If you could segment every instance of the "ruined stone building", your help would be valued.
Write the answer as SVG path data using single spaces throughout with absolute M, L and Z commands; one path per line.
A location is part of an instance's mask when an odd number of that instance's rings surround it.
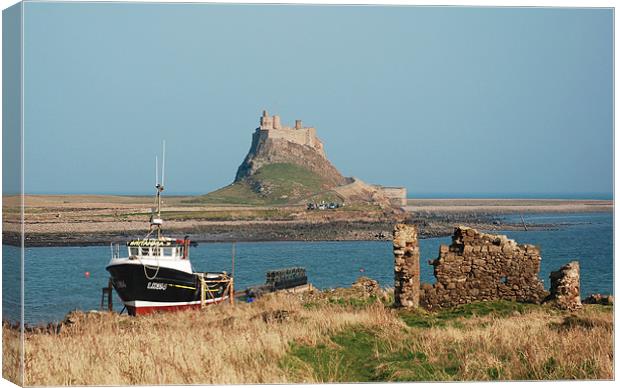
M 419 250 L 416 227 L 398 223 L 394 229 L 393 242 L 395 286 L 395 307 L 423 307 L 427 309 L 445 308 L 478 301 L 506 300 L 536 303 L 550 303 L 559 309 L 574 310 L 581 308 L 579 262 L 573 261 L 550 274 L 551 285 L 550 292 L 546 291 L 539 275 L 541 258 L 539 247 L 527 244 L 519 244 L 503 235 L 486 234 L 471 228 L 460 226 L 455 228 L 451 245 L 441 245 L 438 258 L 429 262 L 434 268 L 436 284 L 420 284 Z M 608 303 L 613 303 L 613 298 L 607 298 Z
M 539 249 L 533 245 L 519 244 L 505 236 L 481 233 L 474 229 L 462 226 L 455 227 L 451 245 L 441 245 L 438 258 L 429 262 L 434 268 L 436 284 L 420 284 L 419 250 L 416 229 L 412 226 L 401 224 L 394 227 L 394 242 L 395 305 L 401 307 L 415 307 L 419 306 L 429 309 L 448 307 L 479 301 L 488 301 L 501 299 L 525 302 L 541 303 L 549 295 L 539 277 L 541 256 Z
M 431 262 L 436 280 L 435 285 L 422 285 L 420 304 L 426 308 L 447 307 L 477 301 L 503 299 L 524 302 L 541 303 L 547 294 L 539 277 L 541 256 L 539 248 L 533 245 L 519 244 L 503 235 L 485 234 L 471 228 L 460 226 L 454 229 L 451 246 L 440 246 L 439 257 Z
M 582 307 L 580 296 L 580 267 L 578 261 L 573 261 L 563 266 L 559 270 L 551 272 L 550 277 L 550 294 L 546 301 L 553 304 L 558 308 L 568 310 L 576 310 Z
M 394 270 L 395 278 L 394 303 L 396 307 L 402 307 L 415 308 L 419 306 L 420 283 L 420 257 L 416 226 L 403 224 L 398 224 L 394 227 L 393 236 Z

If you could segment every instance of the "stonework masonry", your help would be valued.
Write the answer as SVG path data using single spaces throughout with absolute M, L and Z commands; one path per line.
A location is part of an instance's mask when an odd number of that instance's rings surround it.
M 423 284 L 420 293 L 420 305 L 428 309 L 447 307 L 478 301 L 487 301 L 501 299 L 524 302 L 540 303 L 548 295 L 539 276 L 541 258 L 539 249 L 533 245 L 521 245 L 503 235 L 485 234 L 471 228 L 460 226 L 455 228 L 451 246 L 444 245 L 440 246 L 439 257 L 429 263 L 434 266 L 435 285 Z
M 558 308 L 565 310 L 576 310 L 581 308 L 582 306 L 580 298 L 580 269 L 578 261 L 573 261 L 561 267 L 558 271 L 551 272 L 550 277 L 550 294 L 547 301 L 553 304 Z
M 312 147 L 324 157 L 325 155 L 322 143 L 316 135 L 316 128 L 312 127 L 303 127 L 301 120 L 296 120 L 295 127 L 282 126 L 280 116 L 276 115 L 270 117 L 267 111 L 263 111 L 260 121 L 260 125 L 256 130 L 257 141 L 265 141 L 268 139 L 279 139 L 284 140 L 301 145 Z
M 412 225 L 398 224 L 394 227 L 393 234 L 393 249 L 395 264 L 394 270 L 395 276 L 395 287 L 394 294 L 396 307 L 416 308 L 419 306 L 420 288 L 420 275 L 419 250 L 416 227 Z

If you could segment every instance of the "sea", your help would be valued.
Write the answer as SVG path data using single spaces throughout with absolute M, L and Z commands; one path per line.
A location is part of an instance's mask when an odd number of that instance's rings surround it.
M 393 261 L 391 241 L 330 241 L 326 242 L 239 242 L 235 244 L 235 285 L 237 290 L 264 283 L 266 271 L 297 266 L 306 268 L 309 280 L 316 288 L 325 289 L 350 286 L 360 275 L 373 278 L 385 287 L 393 287 Z M 26 247 L 24 261 L 25 285 L 24 321 L 30 325 L 62 320 L 68 312 L 75 309 L 86 310 L 99 309 L 102 289 L 107 286 L 108 276 L 105 268 L 111 257 L 110 246 L 90 246 L 86 247 Z M 573 260 L 579 260 L 581 268 L 581 290 L 582 298 L 593 293 L 613 294 L 613 213 L 581 213 L 577 214 L 544 214 L 524 215 L 526 225 L 542 224 L 555 226 L 545 230 L 513 231 L 499 232 L 521 243 L 540 245 L 542 258 L 540 276 L 548 289 L 550 272 Z M 20 317 L 19 298 L 19 248 L 3 244 L 3 302 L 2 309 L 3 319 L 14 321 Z M 232 272 L 232 243 L 205 243 L 191 249 L 192 264 L 195 271 Z M 450 237 L 420 239 L 421 282 L 434 283 L 433 268 L 427 261 L 437 257 L 440 244 L 450 244 Z M 520 215 L 507 215 L 505 222 L 521 222 Z M 120 311 L 122 305 L 115 292 L 114 307 Z

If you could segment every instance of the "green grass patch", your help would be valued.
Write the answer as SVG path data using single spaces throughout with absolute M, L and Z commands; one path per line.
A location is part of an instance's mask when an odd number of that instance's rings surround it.
M 369 295 L 364 295 L 359 292 L 347 292 L 351 289 L 337 289 L 329 296 L 307 302 L 302 305 L 305 309 L 312 310 L 331 305 L 335 305 L 354 310 L 362 310 L 377 303 L 381 303 L 386 307 L 391 307 L 393 304 L 393 294 L 389 294 L 385 297 L 374 294 Z
M 550 323 L 550 327 L 559 330 L 566 330 L 575 329 L 590 330 L 600 328 L 606 330 L 613 331 L 613 323 L 603 320 L 603 319 L 577 315 L 574 314 L 564 317 L 562 323 Z
M 309 370 L 313 379 L 320 382 L 367 382 L 390 381 L 426 381 L 451 380 L 453 375 L 458 371 L 458 364 L 448 362 L 445 366 L 434 365 L 429 362 L 428 357 L 425 353 L 415 349 L 414 344 L 407 344 L 406 349 L 397 350 L 387 342 L 378 337 L 377 330 L 358 326 L 354 326 L 330 337 L 330 341 L 314 346 L 293 344 L 289 353 L 282 361 L 282 365 L 291 376 L 293 381 L 304 381 Z
M 205 195 L 192 198 L 183 202 L 187 203 L 214 204 L 227 204 L 250 205 L 263 205 L 267 203 L 266 199 L 261 197 L 256 193 L 252 189 L 248 183 L 243 181 L 241 182 L 236 182 L 217 190 Z
M 327 302 L 331 304 L 339 305 L 345 307 L 351 307 L 355 309 L 361 309 L 369 306 L 375 303 L 379 299 L 375 295 L 371 295 L 371 296 L 367 298 L 351 297 L 332 297 L 328 298 Z
M 337 196 L 331 190 L 323 177 L 301 166 L 291 163 L 276 163 L 266 165 L 258 169 L 255 174 L 243 180 L 232 184 L 208 194 L 191 199 L 185 202 L 192 203 L 234 204 L 255 205 L 284 204 L 298 203 L 308 200 L 319 200 L 332 201 L 337 200 Z
M 537 308 L 544 308 L 538 305 L 500 300 L 499 301 L 481 302 L 476 302 L 459 306 L 449 309 L 440 310 L 436 312 L 428 312 L 422 309 L 398 312 L 401 318 L 408 326 L 423 328 L 452 326 L 458 328 L 463 327 L 462 320 L 474 317 L 481 317 L 491 315 L 495 317 L 504 317 L 516 314 L 521 314 Z
M 464 341 L 443 342 L 428 354 L 428 338 L 425 332 L 427 328 L 450 326 L 465 333 L 481 324 L 533 312 L 536 320 L 546 315 L 558 329 L 582 330 L 586 332 L 600 332 L 601 328 L 612 331 L 613 323 L 602 317 L 598 307 L 584 307 L 584 311 L 568 315 L 549 306 L 503 301 L 478 302 L 430 313 L 423 310 L 399 311 L 398 315 L 410 328 L 351 326 L 324 339 L 318 345 L 291 344 L 290 350 L 281 362 L 291 381 L 298 382 L 384 382 L 411 381 L 450 381 L 474 378 L 484 380 L 550 380 L 574 378 L 591 378 L 605 373 L 596 357 L 586 357 L 576 364 L 567 363 L 560 352 L 549 352 L 542 358 L 532 357 L 526 341 L 513 349 L 489 344 L 482 346 Z M 369 304 L 365 299 L 340 295 L 308 303 L 303 307 L 320 310 L 326 303 L 355 308 Z M 491 352 L 496 357 L 478 364 L 465 361 L 474 359 L 481 352 Z M 552 347 L 558 337 L 548 344 Z M 446 335 L 451 335 L 452 331 L 446 331 Z M 485 317 L 491 319 L 476 319 Z
M 244 210 L 238 210 L 206 211 L 185 211 L 187 212 L 178 211 L 162 212 L 162 218 L 169 220 L 198 220 L 221 221 L 248 220 L 289 220 L 294 219 L 292 215 L 295 211 L 282 209 L 266 209 Z

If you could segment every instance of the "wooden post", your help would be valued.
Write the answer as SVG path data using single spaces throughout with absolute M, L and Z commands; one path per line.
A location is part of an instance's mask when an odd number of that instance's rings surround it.
M 234 305 L 234 278 L 231 278 L 229 288 L 229 300 L 231 305 Z
M 113 311 L 113 291 L 112 293 L 113 288 L 112 281 L 110 277 L 108 284 L 108 288 L 107 293 L 108 291 L 108 311 Z
M 104 301 L 107 296 L 107 307 L 108 311 L 113 311 L 113 300 L 112 296 L 113 292 L 113 287 L 111 278 L 110 277 L 108 283 L 107 287 L 103 287 L 102 290 L 100 305 L 100 310 L 103 311 L 104 307 Z
M 206 305 L 206 297 L 205 292 L 206 294 L 206 288 L 205 283 L 204 276 L 202 273 L 200 276 L 200 286 L 201 308 L 204 308 Z
M 235 266 L 235 250 L 236 244 L 233 240 L 232 245 L 232 263 L 231 278 L 229 288 L 229 296 L 230 304 L 233 305 L 234 303 L 234 286 Z
M 235 273 L 235 242 L 232 242 L 232 268 L 231 275 L 234 279 Z

